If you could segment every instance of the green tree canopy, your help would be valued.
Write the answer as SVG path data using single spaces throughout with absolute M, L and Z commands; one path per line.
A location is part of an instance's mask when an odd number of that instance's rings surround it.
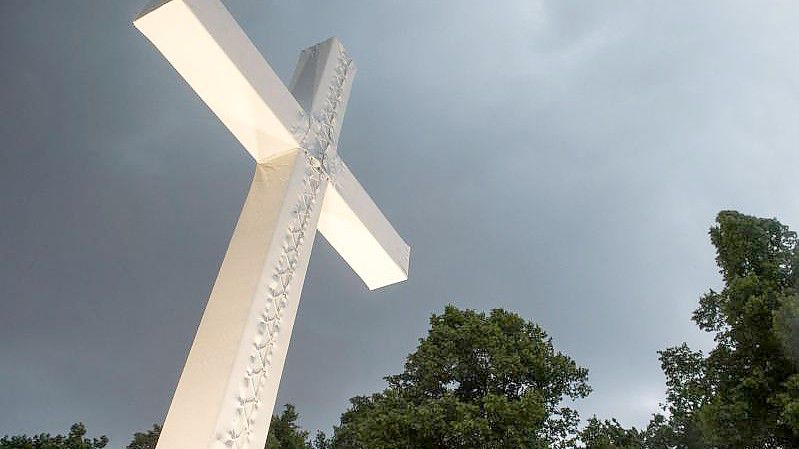
M 62 435 L 52 436 L 49 434 L 44 433 L 30 437 L 25 435 L 11 436 L 6 435 L 0 441 L 0 449 L 100 449 L 105 447 L 109 441 L 107 437 L 103 435 L 98 438 L 86 438 L 87 430 L 84 424 L 80 423 L 72 424 L 69 432 L 66 436 Z
M 273 416 L 271 422 L 268 433 L 265 449 L 311 449 L 308 432 L 300 428 L 297 422 L 299 416 L 293 404 L 286 404 L 282 413 L 278 416 Z
M 417 350 L 408 357 L 402 374 L 387 377 L 388 387 L 382 392 L 366 397 L 352 398 L 350 409 L 343 414 L 333 436 L 332 447 L 337 449 L 462 448 L 542 448 L 567 447 L 572 445 L 578 419 L 577 412 L 560 404 L 565 397 L 575 399 L 585 397 L 589 392 L 586 369 L 578 367 L 574 361 L 554 349 L 551 340 L 540 327 L 512 313 L 496 308 L 489 315 L 448 305 L 442 315 L 432 315 L 428 337 L 421 339 Z
M 163 427 L 155 423 L 152 428 L 145 432 L 135 432 L 133 439 L 125 449 L 155 449 L 162 428 Z
M 716 225 L 710 229 L 711 240 L 717 251 L 717 261 L 725 286 L 720 292 L 711 290 L 701 298 L 692 318 L 701 329 L 714 334 L 716 345 L 707 355 L 693 351 L 686 344 L 661 351 L 660 358 L 667 380 L 667 411 L 671 414 L 667 425 L 674 436 L 672 445 L 682 448 L 778 448 L 799 447 L 799 375 L 796 362 L 797 314 L 797 287 L 799 283 L 799 254 L 796 234 L 774 219 L 757 218 L 725 210 L 717 216 Z
M 443 314 L 431 316 L 429 333 L 407 359 L 402 373 L 386 377 L 388 385 L 382 392 L 353 398 L 330 439 L 320 432 L 312 442 L 297 423 L 299 415 L 294 407 L 288 404 L 279 416 L 273 415 L 265 449 L 538 449 L 583 447 L 587 449 L 772 449 L 799 448 L 799 244 L 797 234 L 775 220 L 752 217 L 735 212 L 720 212 L 710 233 L 724 285 L 720 291 L 711 290 L 701 297 L 692 318 L 699 328 L 714 335 L 715 346 L 709 352 L 693 351 L 686 343 L 658 352 L 666 380 L 666 415 L 656 414 L 646 429 L 625 429 L 614 419 L 602 421 L 593 416 L 579 433 L 577 412 L 562 403 L 588 396 L 587 371 L 553 347 L 552 341 L 540 327 L 500 308 L 485 314 L 448 305 Z M 0 449 L 102 449 L 108 444 L 107 437 L 87 438 L 84 425 L 74 424 L 67 435 L 6 436 L 0 439 Z M 127 449 L 154 449 L 161 429 L 157 424 L 149 431 L 135 434 Z
M 594 416 L 588 420 L 587 425 L 579 432 L 579 437 L 585 449 L 644 449 L 650 447 L 645 444 L 645 434 L 638 431 L 634 428 L 628 429 L 623 428 L 615 419 L 601 421 Z

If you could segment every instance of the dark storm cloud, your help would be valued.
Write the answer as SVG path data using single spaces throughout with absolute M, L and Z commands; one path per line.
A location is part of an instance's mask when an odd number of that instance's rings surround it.
M 380 389 L 383 375 L 396 372 L 427 327 L 427 317 L 447 303 L 477 308 L 506 307 L 542 324 L 561 348 L 590 370 L 595 393 L 579 405 L 584 415 L 618 416 L 624 424 L 642 425 L 662 398 L 663 382 L 654 351 L 685 340 L 700 346 L 708 342 L 688 321 L 698 295 L 718 282 L 706 231 L 718 209 L 734 208 L 799 226 L 799 206 L 795 199 L 799 108 L 796 22 L 799 12 L 794 4 L 647 2 L 619 4 L 552 1 L 464 2 L 364 2 L 237 1 L 226 4 L 284 80 L 290 75 L 299 50 L 334 34 L 344 42 L 359 67 L 339 151 L 412 248 L 411 281 L 369 294 L 323 239 L 317 239 L 278 402 L 296 402 L 309 428 L 329 428 L 352 396 Z M 63 431 L 74 420 L 84 420 L 94 432 L 108 432 L 117 448 L 134 432 L 161 420 L 250 181 L 251 162 L 231 136 L 130 22 L 142 5 L 132 2 L 10 2 L 0 3 L 0 218 L 0 433 Z

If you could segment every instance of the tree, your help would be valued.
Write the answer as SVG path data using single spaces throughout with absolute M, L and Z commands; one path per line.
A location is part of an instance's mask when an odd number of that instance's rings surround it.
M 307 431 L 302 430 L 297 423 L 299 416 L 293 404 L 286 404 L 282 413 L 278 416 L 272 416 L 266 443 L 264 449 L 311 449 Z
M 722 448 L 776 448 L 799 447 L 799 373 L 795 362 L 797 330 L 797 288 L 799 284 L 799 252 L 796 233 L 774 219 L 761 219 L 730 211 L 718 213 L 715 226 L 710 229 L 711 240 L 717 251 L 717 261 L 725 286 L 720 292 L 712 290 L 700 298 L 699 306 L 693 315 L 693 321 L 703 330 L 713 333 L 716 346 L 706 355 L 691 350 L 685 345 L 660 351 L 660 360 L 667 378 L 667 409 L 672 417 L 664 425 L 672 431 L 676 447 L 685 448 L 715 447 Z
M 95 438 L 90 439 L 85 437 L 87 430 L 84 424 L 80 423 L 76 423 L 71 426 L 68 436 L 58 435 L 54 436 L 44 433 L 30 437 L 26 435 L 9 436 L 7 435 L 0 439 L 0 449 L 100 449 L 105 447 L 109 440 L 105 435 Z
M 705 357 L 701 351 L 692 351 L 685 342 L 682 345 L 657 352 L 666 377 L 666 403 L 663 410 L 670 412 L 668 421 L 661 415 L 655 415 L 648 428 L 651 435 L 659 435 L 661 440 L 667 443 L 667 447 L 674 447 L 682 449 L 699 449 L 707 447 L 701 432 L 701 424 L 696 413 L 702 405 L 706 403 L 711 393 L 711 388 L 707 381 L 705 373 Z
M 152 428 L 145 432 L 136 432 L 132 441 L 128 445 L 125 449 L 155 449 L 162 428 L 163 427 L 155 423 Z
M 640 432 L 634 428 L 628 429 L 623 428 L 614 417 L 614 419 L 601 421 L 595 416 L 588 420 L 586 427 L 579 433 L 579 437 L 583 444 L 585 449 L 644 449 L 650 447 L 645 445 L 645 434 Z
M 535 448 L 568 447 L 573 444 L 578 419 L 577 412 L 560 404 L 565 397 L 575 399 L 584 397 L 591 391 L 587 383 L 587 370 L 579 367 L 570 358 L 554 350 L 551 340 L 540 327 L 512 313 L 499 309 L 492 310 L 489 315 L 448 305 L 442 315 L 433 315 L 430 321 L 431 328 L 414 353 L 408 355 L 403 373 L 387 377 L 388 387 L 380 393 L 351 399 L 351 407 L 342 415 L 340 426 L 335 428 L 331 446 L 336 449 L 463 448 Z

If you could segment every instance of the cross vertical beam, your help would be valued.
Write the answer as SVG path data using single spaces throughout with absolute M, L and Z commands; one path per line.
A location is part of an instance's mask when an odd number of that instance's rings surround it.
M 307 166 L 304 153 L 296 151 L 256 166 L 252 184 L 209 299 L 174 395 L 158 444 L 158 449 L 213 448 L 263 448 L 276 397 L 313 243 L 316 227 L 327 182 L 317 170 Z

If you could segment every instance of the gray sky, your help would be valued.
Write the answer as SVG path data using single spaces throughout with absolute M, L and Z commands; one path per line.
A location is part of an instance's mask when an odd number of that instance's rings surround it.
M 415 1 L 226 1 L 231 11 L 284 81 L 291 75 L 299 50 L 336 34 L 359 65 L 339 149 L 350 167 L 412 247 L 411 280 L 370 294 L 324 240 L 317 238 L 278 401 L 296 403 L 307 427 L 328 429 L 352 397 L 381 389 L 383 375 L 396 373 L 427 328 L 427 318 L 448 303 L 485 310 L 502 306 L 542 325 L 562 350 L 588 369 L 595 393 L 577 405 L 583 415 L 617 416 L 624 425 L 643 425 L 663 397 L 664 382 L 655 351 L 686 340 L 699 348 L 710 343 L 688 320 L 700 294 L 719 282 L 706 232 L 718 210 L 735 209 L 799 227 L 799 203 L 796 199 L 799 129 L 798 3 L 790 2 L 737 2 Z M 0 1 L 0 433 L 64 432 L 70 423 L 83 420 L 93 433 L 108 433 L 115 448 L 126 445 L 132 433 L 161 421 L 248 187 L 253 164 L 245 152 L 161 56 L 129 23 L 145 2 L 38 2 Z

